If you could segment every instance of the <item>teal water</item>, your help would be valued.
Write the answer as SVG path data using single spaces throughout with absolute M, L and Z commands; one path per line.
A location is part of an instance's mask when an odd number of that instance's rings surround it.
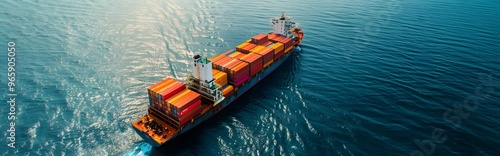
M 0 151 L 2 155 L 410 155 L 495 155 L 500 153 L 499 115 L 500 29 L 500 3 L 492 0 L 462 1 L 440 0 L 405 1 L 395 0 L 341 1 L 230 1 L 224 0 L 148 1 L 139 2 L 122 0 L 102 2 L 96 1 L 22 1 L 6 0 L 1 3 L 0 15 L 1 79 L 3 100 L 0 118 Z M 132 129 L 130 123 L 145 113 L 147 108 L 146 87 L 168 76 L 183 80 L 189 72 L 188 62 L 193 54 L 212 56 L 232 48 L 258 33 L 268 32 L 272 28 L 267 19 L 278 15 L 284 11 L 300 24 L 306 36 L 299 52 L 295 53 L 275 72 L 223 111 L 201 125 L 161 148 L 152 148 L 146 145 Z M 8 146 L 9 113 L 7 67 L 8 43 L 12 41 L 16 43 L 16 112 L 16 149 Z

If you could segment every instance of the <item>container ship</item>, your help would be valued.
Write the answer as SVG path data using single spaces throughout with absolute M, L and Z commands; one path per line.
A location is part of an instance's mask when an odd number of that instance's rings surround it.
M 158 147 L 190 130 L 217 113 L 230 104 L 263 79 L 277 68 L 292 54 L 303 39 L 303 30 L 299 28 L 299 22 L 294 22 L 283 11 L 281 16 L 268 19 L 274 27 L 272 31 L 266 34 L 258 34 L 232 49 L 210 58 L 204 57 L 197 55 L 193 56 L 191 63 L 192 74 L 183 82 L 168 77 L 157 83 L 147 88 L 149 99 L 147 114 L 132 122 L 132 127 L 145 141 L 153 146 Z

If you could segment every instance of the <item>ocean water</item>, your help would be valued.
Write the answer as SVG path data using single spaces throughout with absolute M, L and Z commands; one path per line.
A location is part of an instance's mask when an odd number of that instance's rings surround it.
M 22 1 L 6 0 L 1 2 L 0 16 L 1 78 L 3 100 L 0 111 L 0 155 L 497 155 L 500 151 L 500 97 L 500 2 L 492 0 L 460 1 L 446 0 L 430 0 L 410 1 L 392 0 L 286 1 L 282 0 L 246 1 L 213 0 L 155 1 Z M 213 56 L 237 45 L 258 33 L 265 33 L 272 29 L 267 19 L 280 15 L 282 10 L 300 23 L 305 35 L 300 51 L 296 51 L 279 69 L 224 110 L 201 125 L 160 148 L 150 148 L 131 128 L 130 123 L 147 112 L 147 100 L 146 87 L 168 76 L 183 80 L 189 72 L 188 60 L 195 54 Z M 12 93 L 8 87 L 8 42 L 15 43 L 15 89 Z M 8 147 L 11 123 L 15 123 L 15 148 Z M 11 93 L 17 94 L 14 115 L 9 115 Z M 9 120 L 9 116 L 15 116 L 16 120 Z

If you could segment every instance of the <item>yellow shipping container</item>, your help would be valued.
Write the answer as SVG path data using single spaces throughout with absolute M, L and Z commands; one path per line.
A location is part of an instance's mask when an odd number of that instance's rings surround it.
M 269 48 L 274 49 L 276 55 L 279 51 L 283 51 L 284 49 L 284 44 L 279 42 L 276 43 Z
M 227 97 L 233 92 L 233 88 L 234 89 L 232 85 L 227 86 L 223 91 L 222 91 L 224 96 Z
M 269 66 L 269 65 L 273 63 L 273 60 L 268 61 L 270 62 L 265 63 L 263 67 L 264 67 L 264 68 Z
M 227 83 L 227 73 L 223 72 L 220 72 L 214 76 L 215 80 L 215 83 L 219 84 L 221 86 L 225 86 Z
M 285 51 L 286 54 L 290 52 L 291 50 L 292 52 L 292 49 L 296 47 L 293 46 L 289 46 L 291 47 L 288 47 Z
M 192 90 L 186 89 L 182 91 L 181 92 L 176 94 L 170 98 L 166 100 L 169 106 L 172 102 L 176 102 L 174 101 L 181 99 L 181 97 L 182 97 L 190 92 Z
M 236 58 L 237 56 L 242 54 L 243 53 L 237 51 L 235 52 L 230 55 L 229 56 L 229 57 Z
M 246 43 L 250 43 L 251 41 L 251 39 L 249 39 L 244 42 Z
M 240 49 L 244 47 L 250 43 L 244 42 L 246 43 L 243 43 L 237 46 L 237 47 L 235 48 Z
M 266 48 L 266 47 L 259 45 L 257 45 L 257 46 L 250 50 L 250 52 L 260 54 L 262 50 Z

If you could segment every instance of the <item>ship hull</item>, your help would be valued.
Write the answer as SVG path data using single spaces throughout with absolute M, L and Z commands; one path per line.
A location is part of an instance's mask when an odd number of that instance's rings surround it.
M 214 115 L 219 112 L 233 102 L 247 91 L 249 90 L 270 74 L 285 62 L 288 58 L 297 48 L 296 46 L 295 48 L 278 60 L 261 72 L 254 77 L 243 85 L 239 87 L 237 91 L 234 92 L 231 96 L 227 97 L 221 102 L 212 109 L 211 109 L 199 117 L 191 123 L 186 124 L 179 132 L 173 135 L 167 142 L 172 140 L 202 123 L 207 120 Z M 155 141 L 137 128 L 133 127 L 136 132 L 143 138 L 145 142 L 155 147 L 159 147 L 163 144 L 160 144 Z

